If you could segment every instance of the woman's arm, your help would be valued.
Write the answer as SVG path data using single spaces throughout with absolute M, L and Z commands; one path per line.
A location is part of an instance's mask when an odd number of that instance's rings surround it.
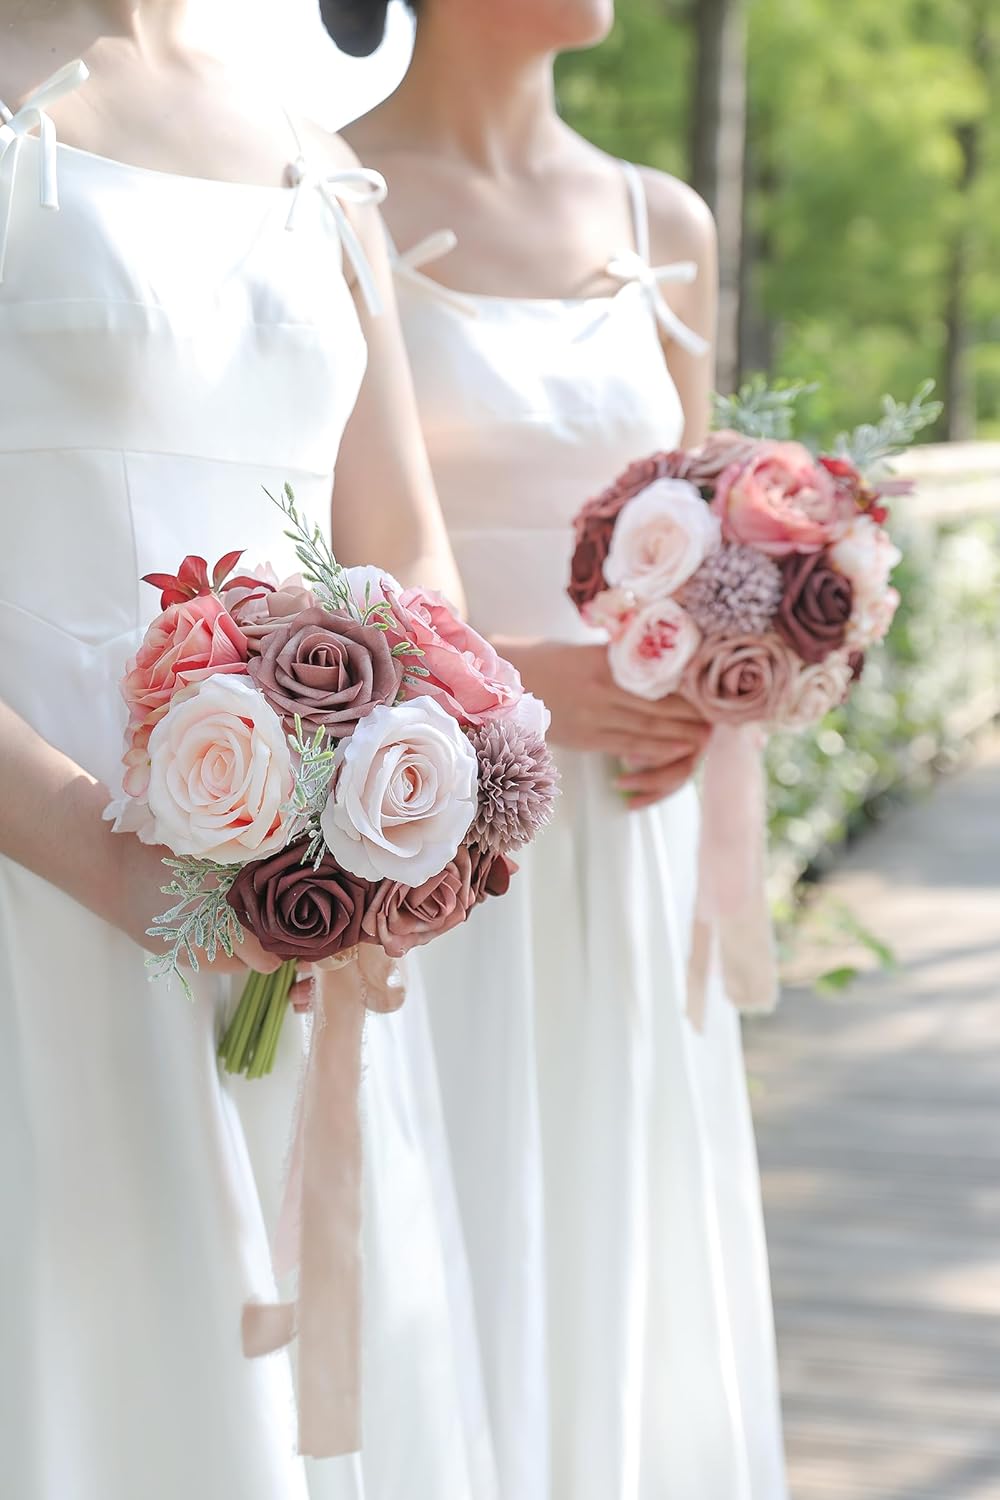
M 692 448 L 704 440 L 711 423 L 711 403 L 715 374 L 715 350 L 718 310 L 718 258 L 716 226 L 707 205 L 692 189 L 669 175 L 643 168 L 642 177 L 648 205 L 652 264 L 660 265 L 689 260 L 697 265 L 697 277 L 692 284 L 666 284 L 661 291 L 682 322 L 709 342 L 711 350 L 705 355 L 690 354 L 674 341 L 664 338 L 665 357 L 679 394 L 685 418 L 682 446 Z
M 338 559 L 346 565 L 378 564 L 405 583 L 439 590 L 464 612 L 464 595 L 437 497 L 421 427 L 414 389 L 398 314 L 384 228 L 376 208 L 352 209 L 352 217 L 374 275 L 382 303 L 381 316 L 372 317 L 356 284 L 353 289 L 368 349 L 368 366 L 358 401 L 347 427 L 338 459 L 333 506 L 333 533 Z
M 0 704 L 0 852 L 54 885 L 149 951 L 156 951 L 155 941 L 146 935 L 154 916 L 166 909 L 167 899 L 162 893 L 168 874 L 161 863 L 165 850 L 144 845 L 132 834 L 115 834 L 102 815 L 111 797 L 106 787 L 46 741 L 4 703 Z M 236 959 L 222 958 L 212 966 L 213 972 L 242 971 L 247 967 L 271 973 L 280 962 L 264 952 L 249 934 Z

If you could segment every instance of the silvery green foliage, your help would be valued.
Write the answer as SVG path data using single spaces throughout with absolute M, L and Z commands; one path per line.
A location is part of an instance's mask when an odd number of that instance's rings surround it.
M 335 748 L 327 733 L 320 727 L 310 739 L 305 738 L 300 717 L 296 714 L 294 735 L 290 737 L 290 744 L 295 757 L 294 786 L 289 811 L 296 817 L 289 841 L 303 833 L 309 838 L 301 863 L 316 866 L 321 862 L 326 846 L 319 819 L 327 803 L 334 766 Z
M 738 393 L 731 396 L 713 395 L 714 427 L 737 432 L 752 438 L 786 440 L 792 437 L 798 399 L 816 389 L 815 385 L 802 382 L 782 386 L 770 387 L 763 375 L 758 374 L 742 386 Z
M 344 570 L 337 561 L 318 526 L 310 527 L 297 509 L 293 488 L 286 483 L 280 496 L 275 496 L 265 489 L 265 494 L 282 512 L 290 524 L 284 535 L 292 542 L 306 582 L 311 586 L 319 601 L 324 607 L 345 611 L 354 618 L 362 620 L 362 614 L 353 598 Z
M 176 898 L 170 909 L 154 920 L 146 935 L 160 939 L 168 945 L 167 951 L 147 957 L 146 964 L 154 977 L 178 977 L 187 996 L 193 996 L 182 966 L 186 965 L 197 973 L 199 969 L 199 951 L 210 964 L 221 951 L 232 958 L 236 945 L 243 942 L 243 931 L 226 898 L 238 874 L 238 867 L 219 864 L 211 860 L 187 856 L 164 859 L 163 863 L 174 872 L 173 879 L 163 889 L 164 894 Z
M 935 387 L 934 380 L 926 380 L 909 403 L 900 403 L 888 394 L 882 398 L 882 419 L 876 424 L 863 424 L 849 434 L 840 434 L 835 445 L 835 454 L 850 461 L 864 475 L 872 479 L 883 471 L 888 460 L 910 447 L 918 433 L 936 421 L 942 410 L 942 402 L 930 399 Z

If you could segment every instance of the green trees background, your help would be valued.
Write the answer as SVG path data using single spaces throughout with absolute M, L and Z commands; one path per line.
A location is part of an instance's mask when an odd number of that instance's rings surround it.
M 560 104 L 568 120 L 613 153 L 675 172 L 705 188 L 706 139 L 720 141 L 717 208 L 725 216 L 742 197 L 742 235 L 730 225 L 731 349 L 723 344 L 720 381 L 724 388 L 751 371 L 822 382 L 806 416 L 823 433 L 869 418 L 885 390 L 907 395 L 930 373 L 947 403 L 937 438 L 1000 437 L 1000 4 L 989 0 L 618 0 L 618 25 L 604 47 L 563 59 L 559 80 Z M 733 154 L 734 120 L 719 117 L 719 100 L 734 100 L 744 66 L 747 88 L 745 152 Z M 716 37 L 727 26 L 727 45 L 706 56 L 706 38 Z M 711 86 L 712 73 L 727 69 L 721 88 Z

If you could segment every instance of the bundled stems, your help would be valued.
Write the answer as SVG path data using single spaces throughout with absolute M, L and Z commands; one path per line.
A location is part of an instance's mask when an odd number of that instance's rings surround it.
M 238 1005 L 219 1046 L 218 1056 L 226 1070 L 233 1074 L 243 1073 L 250 1078 L 260 1078 L 270 1073 L 273 1068 L 282 1026 L 288 1005 L 289 993 L 296 977 L 297 966 L 295 960 L 286 962 L 273 974 L 252 973 L 245 986 Z

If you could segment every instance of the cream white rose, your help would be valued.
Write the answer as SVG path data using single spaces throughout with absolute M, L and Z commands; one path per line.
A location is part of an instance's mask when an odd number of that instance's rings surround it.
M 837 652 L 815 665 L 805 667 L 793 676 L 779 712 L 778 728 L 804 729 L 816 724 L 829 712 L 843 703 L 848 695 L 852 679 L 852 672 L 846 652 Z
M 615 525 L 608 556 L 604 564 L 604 575 L 609 585 L 629 591 L 641 600 L 654 600 L 675 593 L 697 570 L 708 554 L 721 544 L 721 524 L 692 483 L 676 479 L 658 479 L 625 505 Z
M 247 677 L 218 674 L 175 696 L 166 715 L 155 726 L 149 740 L 150 766 L 148 801 L 155 828 L 155 839 L 177 854 L 209 858 L 223 864 L 242 863 L 279 850 L 286 842 L 286 808 L 294 789 L 291 755 L 281 721 Z
M 891 623 L 899 597 L 889 584 L 890 575 L 901 559 L 901 554 L 885 530 L 867 516 L 861 515 L 854 519 L 844 534 L 830 548 L 829 554 L 832 565 L 850 580 L 853 588 L 853 607 L 846 638 L 848 646 L 863 649 L 883 637 Z
M 700 645 L 701 633 L 687 612 L 671 598 L 641 607 L 631 616 L 620 634 L 609 646 L 609 663 L 613 679 L 623 690 L 653 702 L 677 690 L 686 668 Z
M 397 597 L 403 592 L 403 588 L 391 574 L 376 566 L 364 565 L 345 569 L 345 578 L 352 597 L 359 608 L 363 610 L 372 605 L 385 602 L 391 597 Z
M 392 879 L 415 887 L 443 870 L 456 853 L 471 824 L 477 808 L 478 762 L 474 749 L 454 718 L 430 698 L 422 697 L 396 707 L 380 706 L 360 722 L 351 737 L 337 745 L 332 792 L 320 821 L 330 853 L 348 872 L 369 880 Z

